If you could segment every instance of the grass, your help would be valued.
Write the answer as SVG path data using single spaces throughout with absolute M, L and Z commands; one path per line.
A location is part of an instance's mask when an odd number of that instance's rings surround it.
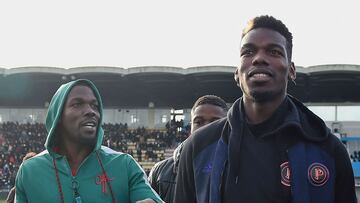
M 5 200 L 0 200 L 0 203 L 5 203 Z

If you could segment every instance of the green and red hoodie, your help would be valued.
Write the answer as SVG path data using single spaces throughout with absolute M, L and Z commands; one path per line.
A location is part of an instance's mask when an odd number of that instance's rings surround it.
M 16 202 L 20 203 L 24 202 L 35 203 L 63 202 L 67 203 L 76 202 L 92 203 L 114 202 L 121 203 L 131 203 L 149 198 L 158 203 L 163 202 L 155 191 L 150 187 L 145 174 L 139 165 L 130 155 L 116 151 L 101 145 L 104 136 L 104 132 L 101 126 L 103 114 L 103 109 L 100 95 L 94 84 L 88 80 L 80 79 L 62 85 L 57 91 L 53 97 L 49 106 L 46 121 L 46 128 L 48 132 L 47 140 L 45 144 L 46 150 L 40 153 L 35 157 L 26 161 L 21 165 L 16 178 Z M 57 153 L 55 137 L 56 133 L 55 129 L 59 121 L 68 95 L 71 89 L 80 83 L 88 85 L 93 91 L 99 103 L 100 120 L 97 132 L 97 141 L 93 150 L 84 160 L 76 172 L 72 172 L 66 157 Z

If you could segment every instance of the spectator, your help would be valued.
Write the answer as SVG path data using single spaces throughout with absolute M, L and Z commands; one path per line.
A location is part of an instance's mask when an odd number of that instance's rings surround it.
M 157 191 L 160 196 L 165 202 L 169 203 L 173 202 L 176 179 L 178 168 L 179 159 L 182 148 L 182 143 L 174 150 L 173 156 L 158 163 L 154 166 L 150 173 L 149 177 L 149 181 L 154 190 Z M 212 95 L 206 95 L 201 97 L 195 102 L 191 111 L 191 133 L 201 127 L 226 116 L 227 106 L 224 100 L 219 97 Z

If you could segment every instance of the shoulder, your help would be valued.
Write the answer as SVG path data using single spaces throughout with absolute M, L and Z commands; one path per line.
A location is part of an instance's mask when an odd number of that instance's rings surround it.
M 345 145 L 341 142 L 341 140 L 334 135 L 330 133 L 329 132 L 328 142 L 327 146 L 325 146 L 330 152 L 334 158 L 337 166 L 338 164 L 345 165 L 349 165 L 348 168 L 351 165 L 345 163 L 350 163 L 350 157 Z
M 172 157 L 171 157 L 156 163 L 151 170 L 149 175 L 149 179 L 153 179 L 156 180 L 160 178 L 160 176 L 166 175 L 167 174 L 172 173 L 174 165 L 174 161 Z
M 33 177 L 42 176 L 46 176 L 54 171 L 50 170 L 53 166 L 52 159 L 49 153 L 46 150 L 29 159 L 24 161 L 23 162 L 20 166 L 16 176 L 16 183 L 17 187 L 23 184 L 24 187 L 31 181 Z
M 130 155 L 129 154 L 117 151 L 105 146 L 101 146 L 101 147 L 98 151 L 101 158 L 105 165 L 111 165 L 111 167 L 117 167 L 115 168 L 122 167 L 129 167 L 127 166 L 134 164 L 132 163 L 137 163 L 135 159 Z
M 171 157 L 156 163 L 153 168 L 152 171 L 154 171 L 154 173 L 159 173 L 159 175 L 163 171 L 170 168 L 171 168 L 171 171 L 174 165 L 174 159 Z
M 345 146 L 341 141 L 341 140 L 331 133 L 329 131 L 327 139 L 321 143 L 322 148 L 326 151 L 332 156 L 336 158 L 337 157 L 341 154 L 342 157 L 345 156 L 348 158 L 348 154 Z
M 122 152 L 116 151 L 108 147 L 102 145 L 100 149 L 105 155 L 114 156 L 121 156 L 127 154 Z
M 133 159 L 129 154 L 114 150 L 110 148 L 105 146 L 101 146 L 99 152 L 105 160 L 117 160 L 117 161 L 121 160 L 125 160 L 130 161 L 132 159 Z
M 159 162 L 156 163 L 153 168 L 154 171 L 161 171 L 165 168 L 169 168 L 167 167 L 173 166 L 174 162 L 174 160 L 171 156 L 170 158 L 168 158 Z
M 48 151 L 46 150 L 43 151 L 33 157 L 26 160 L 21 164 L 21 168 L 26 168 L 33 169 L 37 167 L 42 167 L 46 164 L 50 164 L 51 162 L 51 157 Z

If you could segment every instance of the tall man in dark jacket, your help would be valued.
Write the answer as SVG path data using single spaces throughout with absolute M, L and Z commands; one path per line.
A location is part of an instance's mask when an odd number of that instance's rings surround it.
M 175 186 L 176 182 L 175 183 L 178 168 L 178 164 L 180 155 L 182 148 L 183 144 L 180 144 L 175 150 L 172 157 L 169 158 L 157 163 L 152 169 L 149 176 L 149 181 L 154 190 L 155 190 L 166 203 L 171 203 L 173 202 Z M 205 95 L 196 100 L 192 108 L 191 113 L 191 133 L 203 126 L 226 116 L 227 106 L 224 100 L 217 96 L 211 95 Z
M 184 145 L 180 159 L 175 196 L 175 203 L 234 202 L 280 202 L 307 203 L 356 202 L 353 173 L 350 161 L 346 150 L 342 143 L 332 134 L 321 119 L 309 110 L 300 102 L 286 93 L 288 81 L 295 80 L 296 75 L 295 66 L 291 61 L 292 49 L 292 35 L 282 22 L 270 16 L 260 16 L 251 20 L 243 31 L 240 47 L 240 64 L 234 74 L 237 84 L 243 92 L 243 96 L 233 103 L 226 118 L 218 120 L 194 133 Z

